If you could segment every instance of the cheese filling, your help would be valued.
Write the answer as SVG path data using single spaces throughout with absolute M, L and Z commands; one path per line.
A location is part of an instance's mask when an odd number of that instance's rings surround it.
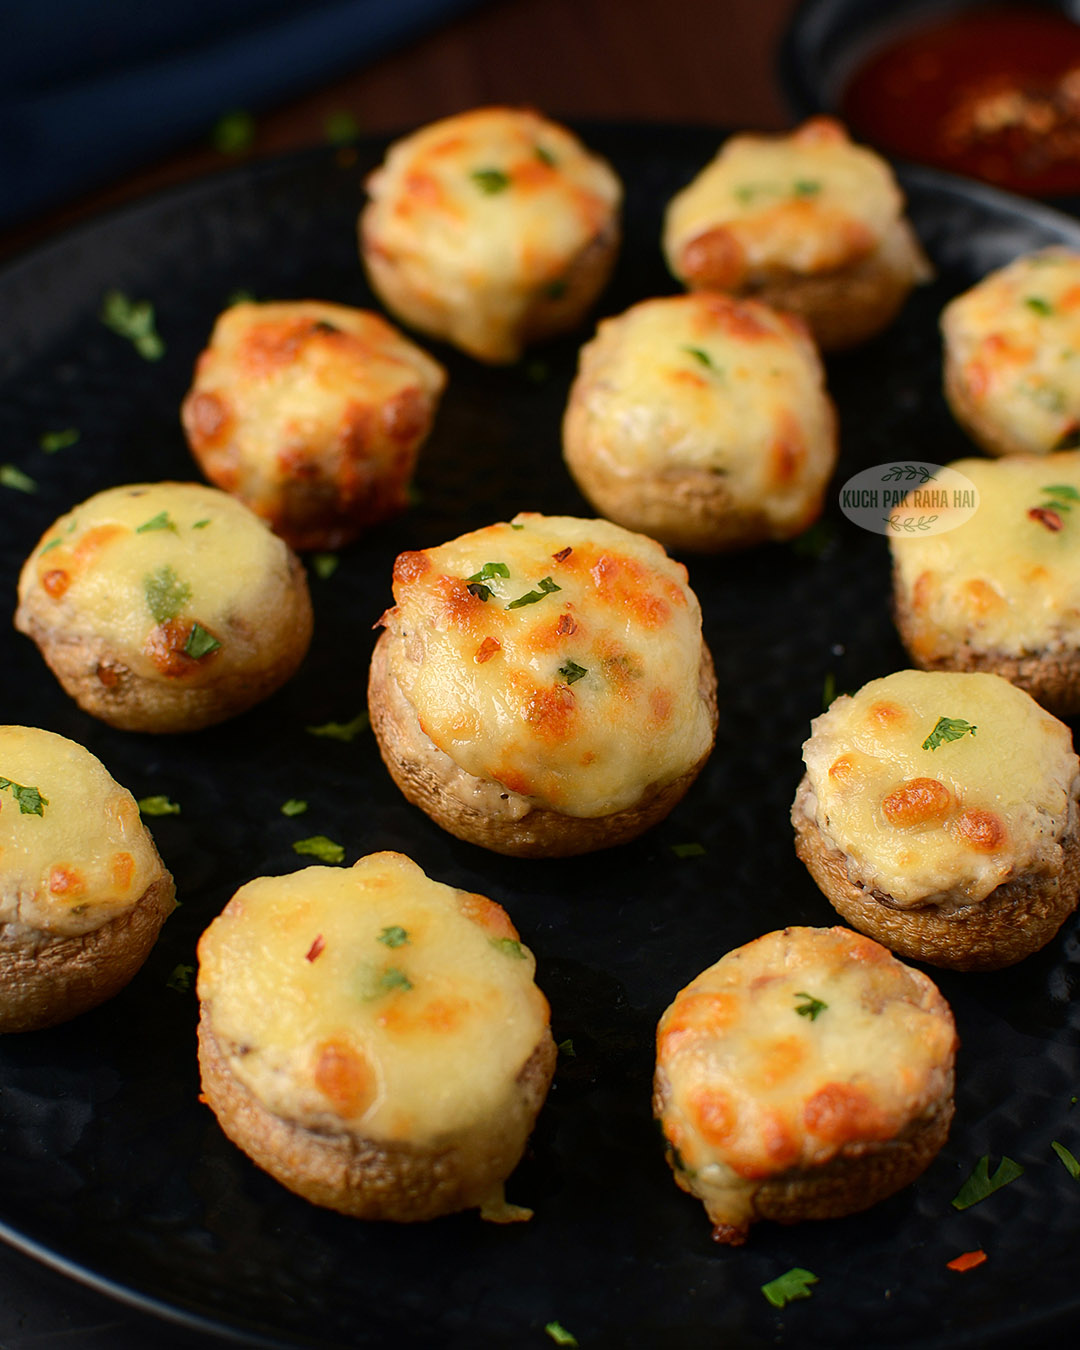
M 129 911 L 165 871 L 134 799 L 90 752 L 66 738 L 37 728 L 0 726 L 0 905 L 0 921 L 6 937 L 21 940 L 41 933 L 67 938 L 88 932 Z
M 1068 451 L 1049 456 L 1013 456 L 993 461 L 967 459 L 952 465 L 974 482 L 979 494 L 979 508 L 968 521 L 941 534 L 894 537 L 890 540 L 899 591 L 907 608 L 913 652 L 923 661 L 949 655 L 962 643 L 975 652 L 1018 656 L 1073 651 L 1080 643 L 1080 451 Z
M 710 715 L 698 688 L 702 649 L 700 609 L 684 570 L 653 541 L 607 522 L 523 514 L 430 550 L 400 555 L 394 570 L 395 605 L 383 618 L 395 639 L 390 655 L 390 671 L 414 709 L 424 734 L 460 768 L 565 814 L 589 817 L 608 815 L 635 805 L 650 787 L 669 784 L 698 763 L 712 742 Z
M 813 733 L 803 746 L 809 788 L 795 807 L 813 819 L 829 846 L 846 855 L 852 880 L 881 894 L 900 909 L 933 904 L 946 909 L 977 903 L 1015 877 L 1060 871 L 1063 839 L 1075 830 L 1080 769 L 1068 728 L 1018 689 L 994 674 L 903 671 L 869 683 L 853 697 L 843 696 L 811 724 Z
M 533 981 L 535 962 L 500 905 L 431 880 L 405 856 L 388 852 L 368 856 L 347 869 L 311 867 L 288 876 L 257 879 L 242 887 L 200 940 L 198 993 L 232 1073 L 271 1112 L 315 1130 L 349 1130 L 375 1140 L 435 1144 L 514 1107 L 517 1077 L 548 1030 L 548 1004 Z

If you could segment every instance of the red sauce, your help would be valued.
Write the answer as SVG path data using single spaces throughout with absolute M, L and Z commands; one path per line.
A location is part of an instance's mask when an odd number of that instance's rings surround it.
M 857 137 L 889 153 L 970 175 L 1013 190 L 1040 195 L 1080 192 L 1080 26 L 1056 10 L 1012 5 L 970 9 L 913 30 L 880 48 L 860 66 L 844 91 L 840 112 Z

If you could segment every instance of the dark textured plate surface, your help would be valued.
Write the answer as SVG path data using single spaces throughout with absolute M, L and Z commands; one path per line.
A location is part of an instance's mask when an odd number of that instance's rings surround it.
M 586 1347 L 947 1347 L 1031 1344 L 1057 1335 L 1079 1309 L 1080 1189 L 1049 1148 L 1055 1138 L 1080 1154 L 1077 922 L 1023 966 L 989 976 L 938 975 L 962 1035 L 956 1122 L 945 1150 L 917 1184 L 865 1215 L 791 1229 L 759 1225 L 743 1250 L 714 1247 L 701 1206 L 674 1187 L 649 1113 L 654 1024 L 677 990 L 728 949 L 783 924 L 830 924 L 835 916 L 793 855 L 787 809 L 801 773 L 800 747 L 828 680 L 849 689 L 906 663 L 888 620 L 886 543 L 829 511 L 833 542 L 815 557 L 788 545 L 689 564 L 718 668 L 721 713 L 715 756 L 673 817 L 637 843 L 609 854 L 556 862 L 505 860 L 449 838 L 397 795 L 368 735 L 348 745 L 313 738 L 304 728 L 361 710 L 374 621 L 388 602 L 392 557 L 524 509 L 588 513 L 561 466 L 558 423 L 582 332 L 506 370 L 487 370 L 444 350 L 451 384 L 419 473 L 420 504 L 346 553 L 329 581 L 313 580 L 317 637 L 301 674 L 272 701 L 221 728 L 178 739 L 118 733 L 85 716 L 59 691 L 30 643 L 11 632 L 3 638 L 4 720 L 45 726 L 86 744 L 135 795 L 168 794 L 183 813 L 150 822 L 183 902 L 143 971 L 118 999 L 71 1025 L 0 1042 L 0 1215 L 7 1238 L 65 1269 L 173 1315 L 294 1346 L 545 1346 L 544 1324 L 556 1318 Z M 197 1096 L 194 995 L 169 987 L 175 967 L 193 964 L 196 937 L 243 881 L 301 866 L 290 842 L 319 831 L 344 843 L 349 861 L 373 849 L 402 849 L 438 880 L 490 894 L 505 905 L 536 954 L 558 1041 L 572 1040 L 509 1198 L 536 1207 L 532 1223 L 500 1229 L 467 1214 L 412 1228 L 364 1225 L 312 1207 L 281 1189 L 228 1143 Z M 239 169 L 97 222 L 22 260 L 0 277 L 0 456 L 38 481 L 33 496 L 0 489 L 2 595 L 10 615 L 19 563 L 55 516 L 98 489 L 147 478 L 194 477 L 176 411 L 214 317 L 233 291 L 370 304 L 352 243 L 362 177 L 380 148 L 362 144 L 352 164 L 331 150 Z M 860 467 L 898 457 L 945 461 L 968 452 L 940 397 L 936 316 L 946 297 L 1022 250 L 1061 240 L 1080 247 L 1080 226 L 1045 210 L 923 171 L 905 176 L 915 222 L 940 272 L 886 336 L 829 366 L 842 424 L 841 480 Z M 671 288 L 656 247 L 663 203 L 716 149 L 717 131 L 638 128 L 587 130 L 628 183 L 627 242 L 604 312 Z M 168 353 L 149 365 L 96 318 L 107 287 L 154 301 Z M 981 1154 L 1008 1154 L 1027 1169 L 1019 1180 L 963 1214 L 949 1203 Z M 796 1264 L 820 1277 L 810 1300 L 773 1310 L 759 1286 Z M 51 456 L 37 448 L 42 432 L 76 426 L 79 443 Z M 983 1267 L 959 1276 L 945 1262 L 979 1246 L 989 1254 Z M 287 820 L 278 808 L 293 795 L 311 802 L 307 816 Z M 705 854 L 679 859 L 672 845 L 702 843 Z

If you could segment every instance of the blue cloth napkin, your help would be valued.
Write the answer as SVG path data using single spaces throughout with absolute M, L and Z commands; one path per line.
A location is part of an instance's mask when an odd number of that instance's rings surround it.
M 0 5 L 3 35 L 0 45 L 0 224 L 10 224 L 206 134 L 231 109 L 259 110 L 376 57 L 475 4 L 479 0 L 17 0 Z

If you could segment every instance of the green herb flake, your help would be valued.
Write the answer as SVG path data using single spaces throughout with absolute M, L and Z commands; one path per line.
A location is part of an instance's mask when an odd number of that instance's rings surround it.
M 288 817 L 294 817 L 305 813 L 308 809 L 308 802 L 302 799 L 290 798 L 285 801 L 280 808 L 281 813 Z
M 193 529 L 203 529 L 210 525 L 212 522 L 210 518 L 205 518 L 195 522 L 192 526 Z
M 983 1200 L 996 1191 L 1015 1180 L 1024 1173 L 1024 1168 L 1003 1154 L 1001 1162 L 992 1176 L 989 1171 L 989 1157 L 985 1154 L 978 1161 L 971 1175 L 951 1202 L 952 1206 L 958 1210 L 964 1210 Z
M 804 199 L 816 196 L 822 191 L 822 183 L 817 180 L 800 179 L 795 181 L 793 188 L 793 192 L 796 197 Z
M 831 670 L 826 673 L 823 681 L 822 694 L 822 706 L 826 711 L 835 699 L 837 694 L 837 683 L 835 673 Z
M 164 510 L 152 518 L 136 528 L 135 533 L 139 534 L 167 530 L 178 533 L 178 528 L 169 516 L 168 512 Z
M 390 967 L 383 973 L 379 982 L 379 990 L 387 992 L 397 989 L 404 991 L 412 990 L 414 986 L 405 973 L 397 967 Z
M 60 536 L 56 536 L 45 544 L 41 549 L 39 555 L 40 556 L 61 545 L 63 541 Z
M 828 1004 L 808 993 L 800 991 L 795 994 L 795 998 L 807 1000 L 805 1003 L 799 1004 L 795 1007 L 795 1012 L 801 1016 L 808 1017 L 811 1021 L 815 1021 L 821 1012 L 827 1010 Z
M 197 622 L 194 622 L 183 648 L 184 653 L 195 660 L 200 660 L 222 646 L 221 642 Z
M 255 303 L 257 298 L 252 291 L 242 288 L 237 288 L 230 292 L 227 298 L 227 304 L 231 307 L 237 305 Z
M 42 451 L 48 454 L 52 454 L 76 444 L 80 438 L 80 430 L 73 428 L 68 428 L 44 433 L 39 438 L 39 446 Z
M 178 964 L 173 969 L 166 981 L 166 987 L 181 993 L 191 992 L 196 967 L 192 964 Z
M 1023 392 L 1038 406 L 1051 413 L 1064 413 L 1066 405 L 1066 400 L 1061 390 L 1051 385 L 1029 381 L 1022 386 Z
M 578 1347 L 579 1343 L 572 1333 L 562 1326 L 556 1319 L 547 1323 L 544 1329 L 549 1338 L 556 1344 L 574 1350 Z
M 1071 505 L 1080 502 L 1080 491 L 1071 484 L 1057 484 L 1043 487 L 1041 491 L 1046 495 L 1056 500 L 1053 504 L 1064 509 L 1071 509 Z
M 1035 313 L 1044 317 L 1052 315 L 1054 311 L 1052 304 L 1044 298 L 1037 296 L 1029 296 L 1024 298 L 1024 304 Z
M 100 317 L 105 326 L 118 335 L 131 341 L 140 356 L 149 361 L 159 360 L 165 354 L 165 344 L 156 330 L 154 306 L 147 300 L 134 301 L 121 291 L 113 289 L 107 292 L 104 298 Z
M 527 959 L 525 950 L 519 940 L 506 937 L 490 938 L 491 945 L 503 953 L 516 959 L 523 960 Z
M 1080 1163 L 1070 1150 L 1055 1140 L 1050 1144 L 1053 1150 L 1074 1180 L 1080 1182 Z
M 486 195 L 494 195 L 509 188 L 511 180 L 504 171 L 493 168 L 484 168 L 472 172 L 471 178 Z
M 539 589 L 523 595 L 506 606 L 507 611 L 540 601 L 547 595 L 563 589 L 549 576 L 542 579 L 538 584 Z
M 330 144 L 337 145 L 345 145 L 357 140 L 361 133 L 360 125 L 354 114 L 346 109 L 339 109 L 328 114 L 324 120 L 323 126 L 325 137 Z
M 962 719 L 956 719 L 943 716 L 939 718 L 934 728 L 922 744 L 922 749 L 934 751 L 943 744 L 962 739 L 968 732 L 974 737 L 978 727 Z
M 251 113 L 242 109 L 235 109 L 226 113 L 215 123 L 210 136 L 212 146 L 220 153 L 230 155 L 239 155 L 250 149 L 254 143 L 256 130 L 256 121 Z
M 554 167 L 557 161 L 554 155 L 544 147 L 537 144 L 534 148 L 535 155 L 538 160 L 549 167 Z
M 809 1298 L 811 1294 L 810 1286 L 818 1282 L 818 1277 L 808 1270 L 796 1267 L 789 1270 L 761 1287 L 761 1291 L 767 1300 L 773 1307 L 782 1308 L 792 1301 Z
M 510 528 L 516 531 L 524 530 L 525 528 L 524 524 L 514 523 L 516 522 L 510 522 Z
M 323 835 L 317 835 L 294 841 L 292 845 L 293 851 L 300 855 L 314 857 L 325 863 L 338 864 L 344 860 L 345 850 L 343 846 Z
M 335 573 L 339 566 L 340 560 L 338 554 L 331 552 L 319 552 L 312 555 L 311 562 L 312 567 L 318 579 L 326 581 Z
M 573 1041 L 570 1037 L 558 1043 L 557 1048 L 558 1053 L 562 1054 L 570 1058 L 576 1058 L 576 1052 Z
M 344 723 L 331 721 L 321 725 L 305 727 L 308 733 L 317 737 L 336 740 L 346 743 L 351 742 L 370 728 L 370 718 L 367 711 L 363 711 L 350 721 Z
M 144 577 L 144 594 L 151 613 L 158 624 L 163 624 L 177 617 L 191 596 L 190 586 L 180 580 L 171 566 L 166 565 Z
M 750 204 L 757 195 L 763 190 L 761 186 L 750 184 L 746 184 L 735 187 L 733 195 L 740 204 L 746 205 Z
M 689 345 L 685 345 L 681 347 L 682 351 L 692 356 L 704 367 L 718 373 L 718 367 L 716 366 L 708 352 L 701 348 Z
M 486 562 L 480 570 L 467 579 L 469 583 L 483 582 L 494 577 L 510 578 L 509 566 L 501 562 Z
M 44 817 L 44 807 L 50 803 L 40 792 L 38 788 L 19 784 L 5 777 L 0 777 L 0 790 L 11 790 L 13 798 L 18 803 L 20 814 Z
M 706 848 L 699 842 L 686 842 L 669 845 L 670 850 L 677 858 L 682 859 L 704 856 L 707 852 Z
M 37 492 L 38 488 L 36 481 L 16 466 L 9 463 L 0 464 L 0 485 L 18 491 L 28 494 L 33 494 Z
M 409 942 L 409 935 L 406 929 L 398 925 L 392 925 L 383 928 L 376 940 L 390 948 L 397 948 Z
M 588 674 L 587 668 L 582 667 L 572 660 L 568 660 L 566 664 L 558 668 L 558 673 L 565 678 L 567 685 L 571 685 Z
M 170 815 L 177 815 L 181 813 L 180 805 L 172 801 L 165 795 L 150 795 L 137 800 L 137 804 L 142 815 L 150 817 L 160 817 Z
M 493 593 L 488 585 L 481 583 L 469 583 L 466 588 L 468 593 L 479 599 L 481 602 L 486 603 L 492 598 Z

